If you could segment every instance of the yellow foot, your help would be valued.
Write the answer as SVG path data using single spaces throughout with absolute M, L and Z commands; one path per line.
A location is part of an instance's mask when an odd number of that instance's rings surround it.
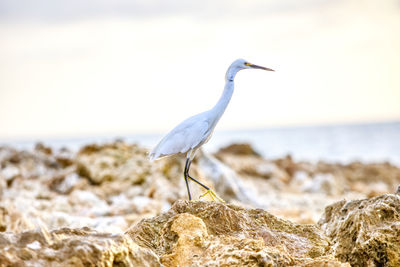
M 222 203 L 226 202 L 216 194 L 213 190 L 210 189 L 208 190 L 202 195 L 201 195 L 199 199 L 200 199 L 206 196 L 207 195 L 209 195 L 211 199 L 215 202 L 224 202 Z

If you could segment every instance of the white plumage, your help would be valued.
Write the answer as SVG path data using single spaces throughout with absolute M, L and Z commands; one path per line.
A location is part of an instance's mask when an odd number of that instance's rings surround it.
M 153 160 L 166 156 L 181 153 L 186 153 L 191 150 L 195 149 L 203 144 L 204 142 L 210 134 L 210 122 L 208 119 L 209 116 L 205 112 L 193 116 L 187 119 L 178 125 L 165 136 L 153 150 L 150 154 L 150 159 Z
M 196 150 L 209 140 L 217 123 L 224 112 L 232 96 L 234 88 L 234 78 L 238 71 L 245 69 L 261 69 L 270 71 L 274 70 L 252 64 L 242 59 L 238 59 L 231 64 L 226 73 L 225 79 L 226 81 L 225 87 L 222 95 L 214 107 L 209 110 L 188 118 L 178 125 L 168 133 L 150 153 L 150 160 L 156 160 L 163 157 L 176 154 L 186 154 L 186 161 L 184 173 L 184 177 L 186 182 L 189 198 L 191 200 L 191 196 L 188 184 L 188 178 L 196 182 L 207 189 L 206 195 L 208 193 L 213 197 L 219 199 L 212 190 L 189 175 L 189 170 L 191 162 L 195 155 Z

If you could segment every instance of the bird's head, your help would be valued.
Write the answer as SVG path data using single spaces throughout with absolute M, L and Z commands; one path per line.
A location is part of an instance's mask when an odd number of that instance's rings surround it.
M 249 62 L 243 59 L 238 59 L 234 61 L 228 69 L 226 75 L 226 81 L 228 81 L 232 82 L 237 72 L 243 69 L 260 69 L 268 71 L 274 71 L 272 69 L 256 65 Z
M 268 71 L 275 71 L 272 69 L 256 65 L 249 62 L 243 59 L 237 59 L 232 63 L 231 67 L 241 69 L 260 69 Z

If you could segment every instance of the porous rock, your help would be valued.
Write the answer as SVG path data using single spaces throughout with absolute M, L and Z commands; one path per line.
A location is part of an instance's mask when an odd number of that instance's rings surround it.
M 327 236 L 331 239 L 332 245 L 332 254 L 343 262 L 348 262 L 353 266 L 400 266 L 400 195 L 396 194 L 386 194 L 380 196 L 368 199 L 349 201 L 341 201 L 326 207 L 325 212 L 318 224 L 324 231 Z
M 88 145 L 82 148 L 79 152 L 76 159 L 77 163 L 78 173 L 82 176 L 87 177 L 93 184 L 99 184 L 105 181 L 122 180 L 129 180 L 131 183 L 136 184 L 143 182 L 149 173 L 150 165 L 146 157 L 147 150 L 138 147 L 137 145 L 129 145 L 121 141 L 117 141 L 113 143 L 102 145 Z
M 242 203 L 251 204 L 257 207 L 262 206 L 258 203 L 254 193 L 251 189 L 245 187 L 242 181 L 238 176 L 236 172 L 232 170 L 229 166 L 219 161 L 218 159 L 207 153 L 202 152 L 199 158 L 198 165 L 204 175 L 214 184 L 217 191 L 224 199 L 229 200 L 238 200 Z
M 8 233 L 0 234 L 0 266 L 105 266 L 161 266 L 158 258 L 151 250 L 141 247 L 136 244 L 128 237 L 124 235 L 101 233 L 85 228 L 78 229 L 62 228 L 49 232 L 43 229 L 32 231 L 28 231 L 18 234 Z
M 168 212 L 149 219 L 145 219 L 127 231 L 128 235 L 132 237 L 135 243 L 152 250 L 158 255 L 165 266 L 285 266 L 289 265 L 310 266 L 323 266 L 318 264 L 325 261 L 330 266 L 343 266 L 332 257 L 324 257 L 329 248 L 329 244 L 327 239 L 324 235 L 316 226 L 295 224 L 285 220 L 280 219 L 261 209 L 245 209 L 238 206 L 222 203 L 195 201 L 177 201 Z
M 245 156 L 260 156 L 260 154 L 254 150 L 254 149 L 250 144 L 244 143 L 240 143 L 236 144 L 232 144 L 220 149 L 218 152 L 219 153 L 224 153 L 240 155 Z

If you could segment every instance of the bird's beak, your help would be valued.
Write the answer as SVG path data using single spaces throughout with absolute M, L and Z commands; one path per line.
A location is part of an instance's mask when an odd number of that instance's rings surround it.
M 272 69 L 268 68 L 252 64 L 247 65 L 252 68 L 265 70 L 268 71 L 275 71 Z

